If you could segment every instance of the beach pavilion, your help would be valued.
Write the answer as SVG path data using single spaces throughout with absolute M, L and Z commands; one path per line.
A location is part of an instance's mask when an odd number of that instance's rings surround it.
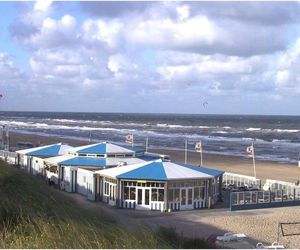
M 69 151 L 67 155 L 49 158 L 45 160 L 46 178 L 50 181 L 58 185 L 62 189 L 68 192 L 77 192 L 87 196 L 89 200 L 94 200 L 98 194 L 96 192 L 100 182 L 95 178 L 94 171 L 106 168 L 110 168 L 123 165 L 128 165 L 150 161 L 152 161 L 159 158 L 159 155 L 145 155 L 144 150 L 125 146 L 121 146 L 113 143 L 105 142 L 89 145 L 73 148 Z
M 118 167 L 96 171 L 100 184 L 98 188 L 99 199 L 111 205 L 123 208 L 145 209 L 154 210 L 188 210 L 207 207 L 210 208 L 221 198 L 222 186 L 222 179 L 223 171 L 216 170 L 207 168 L 176 163 L 159 159 L 159 160 Z
M 67 144 L 59 143 L 55 144 L 48 145 L 32 148 L 16 151 L 17 155 L 17 161 L 18 165 L 25 168 L 30 173 L 34 175 L 39 174 L 44 174 L 44 159 L 46 158 L 58 156 L 67 154 L 68 150 L 72 149 L 73 147 Z

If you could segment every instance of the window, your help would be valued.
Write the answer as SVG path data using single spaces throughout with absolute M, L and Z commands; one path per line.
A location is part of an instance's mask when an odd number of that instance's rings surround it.
M 157 201 L 158 195 L 157 189 L 156 188 L 152 188 L 151 202 L 152 201 Z
M 168 189 L 168 199 L 170 202 L 174 201 L 174 190 L 172 189 Z
M 204 187 L 200 187 L 200 199 L 205 199 L 205 188 Z
M 135 200 L 135 195 L 136 189 L 134 188 L 130 188 L 130 200 Z
M 180 189 L 175 189 L 175 201 L 178 202 L 179 202 L 179 196 L 180 198 L 179 192 L 180 194 Z
M 130 193 L 129 192 L 130 188 L 128 187 L 124 187 L 124 200 L 128 200 L 129 199 L 129 195 Z
M 194 190 L 194 198 L 195 200 L 199 200 L 200 198 L 200 194 L 199 187 L 195 187 Z
M 104 193 L 105 195 L 109 195 L 109 185 L 106 181 L 104 187 Z
M 158 201 L 164 201 L 164 189 L 158 189 Z

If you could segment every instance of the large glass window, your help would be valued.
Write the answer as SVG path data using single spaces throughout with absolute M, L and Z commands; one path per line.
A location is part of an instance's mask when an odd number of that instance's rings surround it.
M 135 195 L 136 191 L 136 188 L 130 188 L 130 200 L 135 200 L 136 196 L 136 193 Z
M 124 187 L 124 200 L 128 200 L 129 198 L 129 187 Z
M 175 201 L 178 202 L 179 202 L 180 198 L 180 189 L 175 189 Z
M 199 200 L 200 198 L 200 191 L 199 187 L 195 187 L 194 190 L 194 198 L 195 200 Z
M 204 187 L 200 187 L 200 199 L 203 199 L 204 201 L 205 197 L 205 188 Z
M 168 189 L 168 199 L 170 202 L 174 201 L 174 189 Z
M 152 188 L 151 202 L 152 201 L 157 201 L 158 196 L 158 192 L 156 188 Z
M 158 201 L 164 201 L 164 189 L 159 189 L 158 192 Z

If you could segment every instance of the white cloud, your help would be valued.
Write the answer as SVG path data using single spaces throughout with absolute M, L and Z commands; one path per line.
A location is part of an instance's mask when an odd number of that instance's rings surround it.
M 264 19 L 261 13 L 251 13 L 247 16 L 241 16 L 238 11 L 242 7 L 228 7 L 213 9 L 203 4 L 203 8 L 194 8 L 198 3 L 171 3 L 150 3 L 146 5 L 133 4 L 124 11 L 118 8 L 116 4 L 93 4 L 89 6 L 113 6 L 108 15 L 99 10 L 94 10 L 95 15 L 77 15 L 77 11 L 71 12 L 74 6 L 66 11 L 58 8 L 69 3 L 55 3 L 55 10 L 60 10 L 54 13 L 50 3 L 36 3 L 32 9 L 18 18 L 18 25 L 12 28 L 12 34 L 18 43 L 24 46 L 31 53 L 29 63 L 31 70 L 26 76 L 26 82 L 22 81 L 24 86 L 37 96 L 60 95 L 62 99 L 71 100 L 70 95 L 89 96 L 89 103 L 97 102 L 102 98 L 119 99 L 129 95 L 137 102 L 143 103 L 147 98 L 152 101 L 158 99 L 157 107 L 161 106 L 160 100 L 175 100 L 179 98 L 183 102 L 190 99 L 198 99 L 204 95 L 208 98 L 219 98 L 221 103 L 227 97 L 237 101 L 243 96 L 254 99 L 258 98 L 262 100 L 266 97 L 279 102 L 284 101 L 286 96 L 300 95 L 300 74 L 298 70 L 300 66 L 300 39 L 296 40 L 288 49 L 286 37 L 293 28 L 287 24 L 287 20 L 296 20 L 286 13 L 289 9 L 285 9 L 285 21 L 277 20 L 278 27 L 270 22 L 272 16 L 268 11 L 268 18 Z M 23 73 L 14 66 L 11 59 L 4 59 L 0 58 L 0 72 L 17 82 Z M 256 16 L 260 21 L 252 21 L 251 16 Z M 280 27 L 283 32 L 278 32 Z
M 83 39 L 87 44 L 92 43 L 96 44 L 99 43 L 99 45 L 103 44 L 109 48 L 111 49 L 116 48 L 119 44 L 119 35 L 124 25 L 120 22 L 115 20 L 106 22 L 102 20 L 95 20 L 89 19 L 85 21 L 84 22 L 82 26 L 83 33 L 82 34 Z
M 36 1 L 36 2 L 34 6 L 34 10 L 37 11 L 47 11 L 49 7 L 50 7 L 53 1 L 51 0 L 40 0 Z
M 276 80 L 277 84 L 279 87 L 284 86 L 285 86 L 288 81 L 289 81 L 290 75 L 289 71 L 285 70 L 281 71 L 278 71 L 276 75 Z
M 214 43 L 217 38 L 218 34 L 223 32 L 217 29 L 217 27 L 209 20 L 204 16 L 200 16 L 198 17 L 189 19 L 185 21 L 174 21 L 171 19 L 158 19 L 139 21 L 141 22 L 136 21 L 134 25 L 130 25 L 130 33 L 127 34 L 127 38 L 129 42 L 161 47 L 178 48 L 187 48 L 196 44 L 200 45 L 208 45 Z
M 180 6 L 176 7 L 176 10 L 178 14 L 178 18 L 180 21 L 185 20 L 190 16 L 190 7 L 186 5 L 182 5 L 184 6 Z

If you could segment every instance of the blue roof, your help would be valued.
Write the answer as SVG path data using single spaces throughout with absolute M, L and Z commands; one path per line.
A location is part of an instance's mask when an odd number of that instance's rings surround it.
M 168 161 L 164 161 L 160 159 L 150 162 L 146 162 L 143 164 L 138 164 L 133 168 L 129 166 L 123 168 L 124 171 L 119 174 L 117 173 L 116 177 L 120 179 L 145 180 L 154 180 L 161 181 L 183 179 L 208 179 L 216 177 L 221 175 L 225 172 L 222 171 L 196 166 L 175 163 Z M 106 174 L 112 173 L 115 171 L 107 169 Z M 128 169 L 126 172 L 126 168 Z
M 56 145 L 51 145 L 51 146 L 36 150 L 37 151 L 32 151 L 28 153 L 26 153 L 26 155 L 31 156 L 55 156 L 59 155 L 59 152 L 61 148 L 61 144 L 54 144 Z
M 75 157 L 61 162 L 59 163 L 60 165 L 71 166 L 83 166 L 100 167 L 105 167 L 106 165 L 106 160 L 105 158 L 89 157 Z
M 151 180 L 159 180 L 163 181 L 167 180 L 167 177 L 164 168 L 163 164 L 160 163 L 162 162 L 152 162 L 148 164 L 143 166 L 144 167 L 138 168 L 133 170 L 122 174 L 117 176 L 118 178 L 123 179 L 132 179 Z
M 224 171 L 213 169 L 208 168 L 200 166 L 196 166 L 184 164 L 178 164 L 180 165 L 187 168 L 195 170 L 199 172 L 205 173 L 206 174 L 211 175 L 216 177 L 221 175 L 224 174 Z
M 93 154 L 97 153 L 95 154 L 106 154 L 106 144 L 99 144 L 86 148 L 82 149 L 76 152 L 78 153 Z
M 104 143 L 100 143 L 88 146 L 85 147 L 76 151 L 77 153 L 86 154 L 98 154 L 117 153 L 130 153 L 130 152 L 135 153 L 144 152 L 144 150 L 143 149 L 129 146 L 125 145 L 127 146 L 119 145 L 114 143 L 102 142 Z M 123 151 L 125 150 L 129 150 L 129 152 L 125 152 Z

